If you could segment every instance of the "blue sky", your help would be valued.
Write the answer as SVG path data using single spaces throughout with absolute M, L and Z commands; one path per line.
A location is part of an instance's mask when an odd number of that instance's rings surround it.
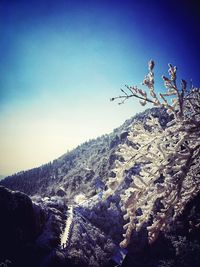
M 119 94 L 119 88 L 127 84 L 140 84 L 146 72 L 147 61 L 152 57 L 156 62 L 156 75 L 158 91 L 163 89 L 160 77 L 163 73 L 167 74 L 167 63 L 177 64 L 180 77 L 188 80 L 192 78 L 195 85 L 199 87 L 199 64 L 200 60 L 199 51 L 200 43 L 199 36 L 200 10 L 194 1 L 136 1 L 95 1 L 59 0 L 55 1 L 21 0 L 0 0 L 0 152 L 0 174 L 7 175 L 22 170 L 34 167 L 52 160 L 81 143 L 87 140 L 111 131 L 137 112 L 143 110 L 135 99 L 120 107 L 108 99 Z

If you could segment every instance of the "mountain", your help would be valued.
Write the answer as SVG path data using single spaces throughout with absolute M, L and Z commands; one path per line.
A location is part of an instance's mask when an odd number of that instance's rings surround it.
M 32 196 L 37 194 L 41 196 L 52 196 L 56 195 L 60 196 L 64 196 L 69 200 L 73 199 L 75 195 L 82 193 L 89 197 L 94 195 L 105 187 L 105 183 L 110 175 L 110 171 L 113 167 L 114 162 L 117 156 L 115 154 L 118 145 L 127 142 L 127 137 L 130 126 L 137 121 L 145 121 L 150 114 L 158 118 L 163 126 L 169 121 L 169 117 L 164 109 L 152 108 L 154 109 L 149 109 L 142 113 L 138 114 L 125 122 L 125 123 L 111 133 L 102 136 L 84 143 L 73 150 L 67 153 L 50 163 L 44 165 L 40 167 L 18 173 L 8 177 L 1 181 L 0 184 L 5 186 L 13 190 L 18 190 Z
M 145 111 L 126 121 L 123 125 L 116 129 L 110 134 L 104 135 L 94 140 L 88 141 L 50 163 L 28 171 L 21 172 L 6 178 L 0 182 L 0 235 L 0 265 L 15 267 L 19 266 L 42 267 L 71 267 L 75 266 L 88 267 L 112 267 L 116 266 L 129 267 L 180 267 L 199 266 L 200 260 L 200 193 L 188 202 L 183 212 L 177 220 L 168 225 L 167 231 L 160 233 L 157 239 L 153 244 L 149 244 L 147 236 L 147 229 L 145 225 L 141 230 L 133 233 L 129 246 L 125 249 L 119 248 L 119 243 L 122 239 L 124 221 L 122 207 L 120 199 L 120 190 L 106 199 L 101 198 L 108 176 L 114 176 L 112 169 L 117 158 L 116 152 L 120 144 L 131 142 L 127 138 L 131 125 L 140 121 L 145 122 L 149 115 L 157 117 L 163 128 L 171 119 L 164 109 L 153 108 Z M 129 174 L 137 173 L 137 169 L 132 168 L 126 172 L 126 178 L 123 184 L 123 190 L 130 185 Z M 159 210 L 159 202 L 154 207 Z

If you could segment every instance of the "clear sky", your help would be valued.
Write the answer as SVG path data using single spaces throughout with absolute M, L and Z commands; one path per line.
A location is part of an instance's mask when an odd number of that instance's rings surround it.
M 156 61 L 156 76 L 158 89 L 162 90 L 160 75 L 167 72 L 167 63 L 177 64 L 179 71 L 180 77 L 188 80 L 193 79 L 194 85 L 200 86 L 199 68 L 200 60 L 199 50 L 200 46 L 200 10 L 193 0 L 188 1 L 180 0 L 168 1 L 134 0 L 130 1 L 96 0 L 53 0 L 0 0 L 0 174 L 7 175 L 49 162 L 85 141 L 110 132 L 136 113 L 142 110 L 135 99 L 122 106 L 109 102 L 109 98 L 119 94 L 119 89 L 125 85 L 140 84 L 146 72 L 146 64 L 151 57 Z

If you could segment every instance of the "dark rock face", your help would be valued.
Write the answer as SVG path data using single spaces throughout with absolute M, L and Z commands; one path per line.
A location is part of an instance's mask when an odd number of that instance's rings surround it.
M 23 193 L 17 191 L 15 192 L 8 189 L 0 185 L 0 217 L 1 215 L 0 224 L 0 263 L 5 263 L 7 259 L 10 261 L 9 266 L 14 267 L 36 267 L 40 266 L 42 262 L 52 254 L 54 249 L 59 243 L 59 238 L 61 231 L 61 212 L 54 208 L 44 207 L 34 204 L 28 196 Z M 53 262 L 58 256 L 51 257 Z
M 54 250 L 45 257 L 40 266 L 43 267 L 65 267 L 70 266 L 72 265 L 68 265 L 67 266 L 65 257 L 64 253 L 61 252 L 57 250 Z
M 31 242 L 35 238 L 38 233 L 40 229 L 37 229 L 36 219 L 34 215 L 34 211 L 32 203 L 29 197 L 24 194 L 20 192 L 12 192 L 4 187 L 0 186 L 0 212 L 1 216 L 0 225 L 0 245 L 1 257 L 9 257 L 8 252 L 16 249 L 14 248 L 21 246 L 25 243 Z

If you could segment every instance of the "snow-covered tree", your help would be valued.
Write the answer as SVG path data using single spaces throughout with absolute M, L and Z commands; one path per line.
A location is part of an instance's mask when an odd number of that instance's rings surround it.
M 147 226 L 149 241 L 151 243 L 156 239 L 160 231 L 164 231 L 169 223 L 177 217 L 183 210 L 187 202 L 199 192 L 200 186 L 200 88 L 195 88 L 192 84 L 189 89 L 185 80 L 181 80 L 180 90 L 177 85 L 177 68 L 169 64 L 169 78 L 162 76 L 167 91 L 158 95 L 154 89 L 154 61 L 151 60 L 148 65 L 149 71 L 143 82 L 148 90 L 142 90 L 135 86 L 126 86 L 126 90 L 121 90 L 123 94 L 110 100 L 120 99 L 122 104 L 131 97 L 135 97 L 140 99 L 140 103 L 145 106 L 147 102 L 151 102 L 154 106 L 166 108 L 172 119 L 165 128 L 162 128 L 157 118 L 150 116 L 146 123 L 137 123 L 133 125 L 128 137 L 130 142 L 119 147 L 118 153 L 123 159 L 122 161 L 116 160 L 114 171 L 117 177 L 110 177 L 107 183 L 108 188 L 104 194 L 105 198 L 114 193 L 124 181 L 127 171 L 136 165 L 140 164 L 140 172 L 136 175 L 132 176 L 132 181 L 129 187 L 121 196 L 124 213 L 125 211 L 124 219 L 129 221 L 124 226 L 124 239 L 120 244 L 121 247 L 125 247 L 129 244 L 133 231 L 139 231 L 143 225 Z

